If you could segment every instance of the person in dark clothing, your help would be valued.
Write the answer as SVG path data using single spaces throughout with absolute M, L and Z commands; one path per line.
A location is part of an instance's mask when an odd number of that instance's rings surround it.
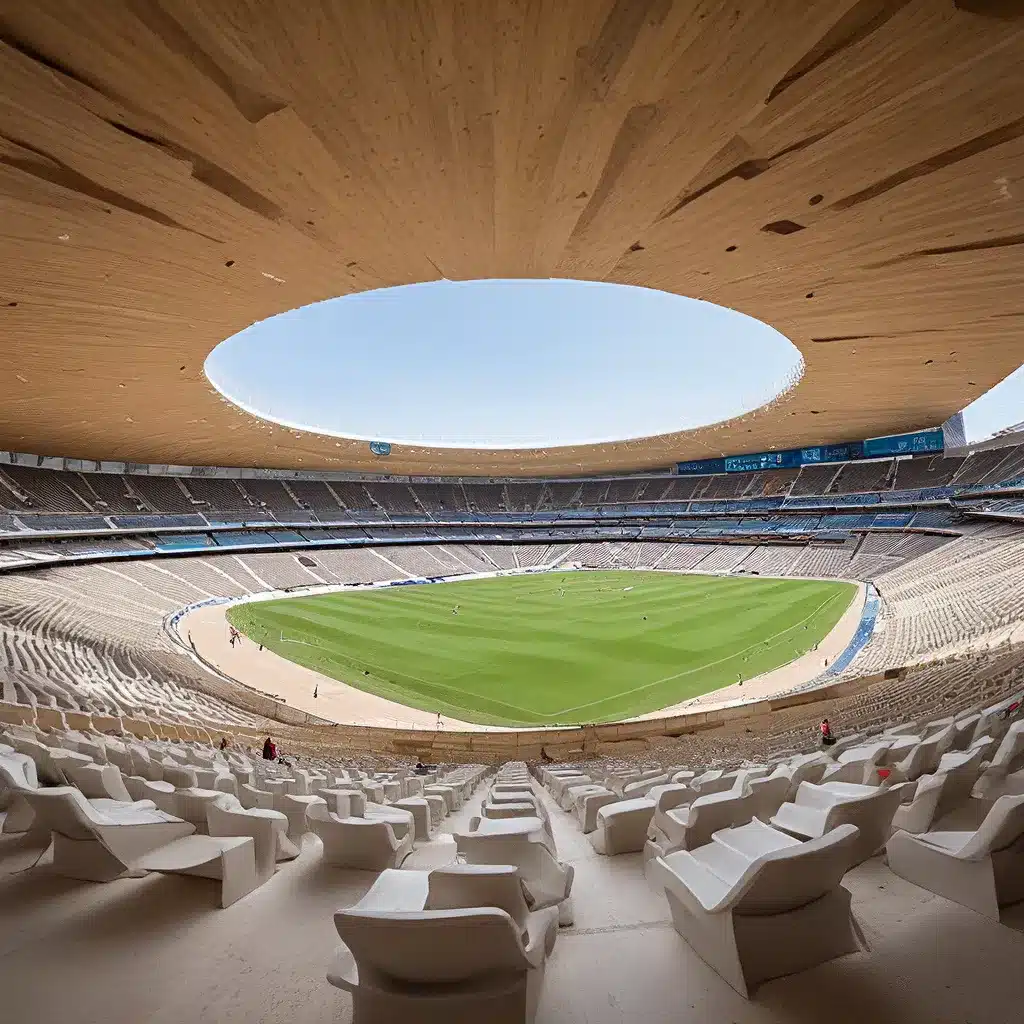
M 229 743 L 228 739 L 226 737 L 222 737 L 222 740 L 220 741 L 219 748 L 222 751 L 228 747 Z
M 271 737 L 268 736 L 264 742 L 262 755 L 263 759 L 271 761 L 276 760 L 277 756 L 277 748 Z

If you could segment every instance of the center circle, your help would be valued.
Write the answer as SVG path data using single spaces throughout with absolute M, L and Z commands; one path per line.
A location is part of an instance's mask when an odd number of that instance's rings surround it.
M 643 287 L 573 280 L 494 279 L 456 282 L 447 280 L 373 290 L 312 304 L 260 321 L 218 344 L 203 367 L 210 382 L 225 398 L 256 416 L 294 429 L 341 438 L 448 449 L 537 449 L 619 442 L 706 427 L 745 415 L 779 398 L 799 380 L 804 365 L 799 351 L 782 333 L 750 316 L 711 303 Z

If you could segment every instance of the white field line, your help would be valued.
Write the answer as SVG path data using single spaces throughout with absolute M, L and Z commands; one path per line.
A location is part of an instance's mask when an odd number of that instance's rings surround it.
M 539 715 L 538 717 L 549 718 L 597 705 L 652 688 L 663 683 L 686 676 L 729 661 L 768 642 L 760 641 L 743 649 L 738 650 L 726 657 L 691 668 L 618 693 L 612 696 L 560 710 L 549 715 Z M 825 601 L 806 617 L 789 627 L 771 636 L 769 640 L 774 641 L 807 622 L 842 595 L 836 594 Z

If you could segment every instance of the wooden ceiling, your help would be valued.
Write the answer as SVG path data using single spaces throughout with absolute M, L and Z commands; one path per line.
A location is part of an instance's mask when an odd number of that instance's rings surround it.
M 212 0 L 0 0 L 0 449 L 136 462 L 426 473 L 541 474 L 661 467 L 680 459 L 873 436 L 938 424 L 1024 362 L 1024 3 L 1011 0 Z M 302 433 L 257 420 L 221 399 L 203 376 L 203 361 L 215 344 L 258 319 L 329 296 L 440 278 L 569 277 L 644 285 L 722 303 L 770 323 L 794 341 L 807 361 L 804 380 L 777 405 L 716 428 L 623 443 L 527 452 L 396 449 L 388 460 L 374 458 L 366 444 Z

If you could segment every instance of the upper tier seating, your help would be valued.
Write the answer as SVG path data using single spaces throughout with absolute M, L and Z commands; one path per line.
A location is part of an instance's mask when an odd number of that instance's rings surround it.
M 966 458 L 925 455 L 907 459 L 825 464 L 786 470 L 679 477 L 666 474 L 583 481 L 481 481 L 413 482 L 374 480 L 280 480 L 252 478 L 84 473 L 5 464 L 0 470 L 0 511 L 71 516 L 146 513 L 176 514 L 197 512 L 216 518 L 301 520 L 303 514 L 313 513 L 328 520 L 356 516 L 423 515 L 442 520 L 446 514 L 553 511 L 558 509 L 619 507 L 627 505 L 722 501 L 771 497 L 800 498 L 893 491 L 911 495 L 928 488 L 961 488 L 1003 485 L 1024 479 L 1024 445 L 979 452 Z

